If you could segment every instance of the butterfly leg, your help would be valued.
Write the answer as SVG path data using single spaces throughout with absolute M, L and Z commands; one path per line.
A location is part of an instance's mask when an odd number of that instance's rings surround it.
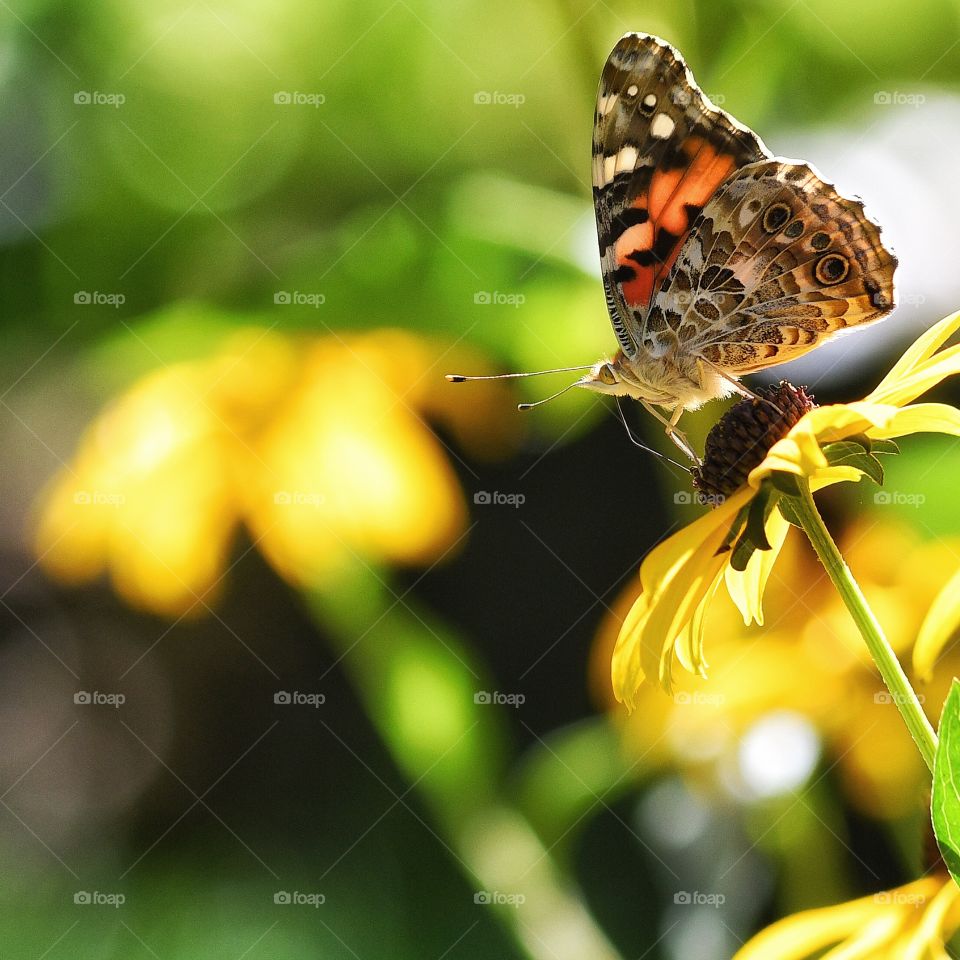
M 667 435 L 686 456 L 698 466 L 702 465 L 700 459 L 690 445 L 684 433 L 675 427 L 684 409 L 682 405 L 678 405 L 673 411 L 671 418 L 668 420 L 662 415 L 647 401 L 641 400 L 642 405 L 650 413 L 664 426 Z
M 781 409 L 772 401 L 760 396 L 736 378 L 730 375 L 720 367 L 705 358 L 701 357 L 697 361 L 702 371 L 704 365 L 711 367 L 718 375 L 729 382 L 740 395 L 753 399 L 755 401 L 765 403 L 773 407 L 782 416 L 786 416 Z M 701 372 L 701 384 L 703 381 L 703 377 Z

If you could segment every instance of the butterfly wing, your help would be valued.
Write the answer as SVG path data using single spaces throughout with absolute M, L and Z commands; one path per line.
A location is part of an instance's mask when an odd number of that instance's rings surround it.
M 868 218 L 860 201 L 843 197 L 807 163 L 772 158 L 746 166 L 725 182 L 705 206 L 689 234 L 650 313 L 646 338 L 658 347 L 669 341 L 688 355 L 700 357 L 735 377 L 795 358 L 841 332 L 882 318 L 893 309 L 896 257 L 882 244 L 879 227 Z
M 596 109 L 593 145 L 593 188 L 605 293 L 613 327 L 624 353 L 633 360 L 639 354 L 649 307 L 700 212 L 725 180 L 744 165 L 771 156 L 757 136 L 717 107 L 700 90 L 679 53 L 665 41 L 647 34 L 627 34 L 616 44 L 602 72 Z

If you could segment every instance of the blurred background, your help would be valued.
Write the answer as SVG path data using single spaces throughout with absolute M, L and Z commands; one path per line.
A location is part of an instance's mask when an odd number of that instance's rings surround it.
M 808 158 L 843 189 L 862 195 L 900 257 L 900 307 L 891 318 L 772 374 L 810 385 L 821 402 L 862 397 L 915 334 L 960 304 L 955 238 L 960 209 L 960 4 L 808 0 L 525 2 L 161 0 L 148 4 L 0 0 L 0 268 L 4 349 L 0 355 L 0 563 L 0 940 L 8 957 L 169 958 L 728 958 L 752 932 L 788 912 L 871 893 L 914 878 L 921 866 L 924 772 L 848 621 L 804 543 L 791 544 L 768 589 L 766 627 L 747 630 L 719 603 L 708 632 L 712 679 L 649 698 L 631 719 L 610 699 L 607 662 L 619 619 L 636 593 L 638 561 L 653 544 L 697 515 L 686 476 L 630 446 L 609 402 L 574 393 L 526 416 L 514 404 L 546 395 L 555 381 L 451 387 L 442 376 L 590 363 L 614 348 L 601 290 L 589 184 L 594 91 L 607 53 L 626 30 L 654 31 L 680 47 L 705 91 L 782 155 Z M 903 654 L 936 591 L 960 564 L 960 515 L 953 444 L 933 437 L 906 442 L 880 498 L 866 483 L 829 492 L 823 507 L 872 605 Z M 695 447 L 723 409 L 715 403 L 686 422 Z M 954 665 L 921 692 L 935 718 Z M 664 450 L 660 428 L 636 412 L 635 429 Z

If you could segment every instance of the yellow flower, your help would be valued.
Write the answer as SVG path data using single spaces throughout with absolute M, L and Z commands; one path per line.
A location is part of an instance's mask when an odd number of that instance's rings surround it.
M 88 429 L 75 456 L 41 497 L 35 539 L 37 556 L 48 573 L 66 583 L 84 583 L 108 571 L 118 593 L 131 604 L 155 613 L 176 616 L 204 611 L 222 582 L 238 524 L 245 523 L 255 544 L 284 578 L 301 587 L 317 583 L 354 557 L 376 562 L 421 564 L 437 559 L 455 543 L 465 529 L 466 509 L 460 487 L 443 445 L 423 421 L 424 414 L 440 420 L 477 455 L 492 453 L 506 441 L 498 424 L 510 423 L 507 392 L 485 386 L 460 405 L 440 396 L 442 382 L 432 368 L 444 349 L 405 333 L 387 330 L 355 335 L 293 338 L 255 328 L 237 333 L 208 359 L 175 364 L 144 377 L 106 409 Z
M 612 678 L 615 695 L 632 709 L 645 678 L 655 679 L 669 691 L 674 655 L 687 670 L 705 676 L 706 663 L 702 651 L 704 617 L 709 603 L 722 581 L 747 622 L 763 623 L 762 595 L 787 533 L 788 523 L 776 508 L 760 520 L 770 549 L 756 550 L 741 571 L 731 564 L 734 544 L 747 527 L 747 510 L 768 481 L 784 474 L 806 479 L 814 491 L 835 482 L 858 480 L 867 475 L 858 456 L 832 463 L 823 447 L 862 436 L 874 442 L 919 432 L 940 432 L 960 436 L 960 411 L 946 404 L 911 402 L 949 375 L 960 372 L 960 345 L 939 349 L 960 326 L 959 312 L 934 325 L 909 348 L 873 392 L 861 401 L 809 409 L 766 453 L 741 485 L 715 508 L 657 546 L 644 558 L 640 571 L 642 593 L 626 617 L 612 657 Z
M 925 877 L 908 885 L 842 904 L 802 912 L 779 921 L 757 935 L 736 953 L 733 960 L 809 960 L 827 956 L 847 960 L 951 960 L 943 945 L 960 926 L 960 889 L 945 873 Z M 832 947 L 828 955 L 822 952 Z
M 932 679 L 934 666 L 948 644 L 957 634 L 960 624 L 960 570 L 957 570 L 935 598 L 919 631 L 913 651 L 913 666 L 916 673 L 924 680 L 928 681 Z
M 610 657 L 625 613 L 636 598 L 636 589 L 626 588 L 602 622 L 591 660 L 592 682 L 598 702 L 611 710 L 629 756 L 642 759 L 641 776 L 666 767 L 677 771 L 696 789 L 752 803 L 760 788 L 744 753 L 753 736 L 778 716 L 788 715 L 813 735 L 846 800 L 865 816 L 889 821 L 911 816 L 917 809 L 917 798 L 929 785 L 929 773 L 888 691 L 883 686 L 863 639 L 822 565 L 800 536 L 787 538 L 764 592 L 770 614 L 762 627 L 747 627 L 730 598 L 719 595 L 709 607 L 704 628 L 710 639 L 710 683 L 684 671 L 674 677 L 673 697 L 666 697 L 653 683 L 644 685 L 629 716 L 613 701 L 609 680 Z M 842 553 L 854 570 L 867 601 L 883 624 L 892 649 L 902 659 L 908 656 L 925 612 L 949 574 L 951 560 L 960 554 L 960 538 L 924 540 L 911 525 L 879 516 L 880 511 L 845 526 L 836 538 Z M 923 693 L 923 709 L 934 723 L 939 716 L 954 673 L 960 674 L 960 650 L 956 650 Z M 785 792 L 799 789 L 795 782 L 776 788 Z

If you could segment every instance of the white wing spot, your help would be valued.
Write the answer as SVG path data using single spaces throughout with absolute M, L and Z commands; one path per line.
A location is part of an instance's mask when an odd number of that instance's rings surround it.
M 605 156 L 603 163 L 603 178 L 601 186 L 612 182 L 616 173 L 616 163 L 618 154 Z
M 597 107 L 597 112 L 599 116 L 604 116 L 612 110 L 618 99 L 618 94 L 612 93 L 599 97 Z
M 654 93 L 650 93 L 644 98 L 643 103 L 646 107 L 651 108 L 655 107 L 657 103 L 657 97 Z
M 675 123 L 671 117 L 664 113 L 659 113 L 654 118 L 650 127 L 650 133 L 654 138 L 661 139 L 665 139 L 671 136 L 675 128 Z
M 628 96 L 632 97 L 636 96 L 639 90 L 638 86 L 636 84 L 632 84 L 628 87 L 626 92 Z
M 638 150 L 632 146 L 628 145 L 621 148 L 616 157 L 616 162 L 615 169 L 617 173 L 635 169 L 638 157 Z

